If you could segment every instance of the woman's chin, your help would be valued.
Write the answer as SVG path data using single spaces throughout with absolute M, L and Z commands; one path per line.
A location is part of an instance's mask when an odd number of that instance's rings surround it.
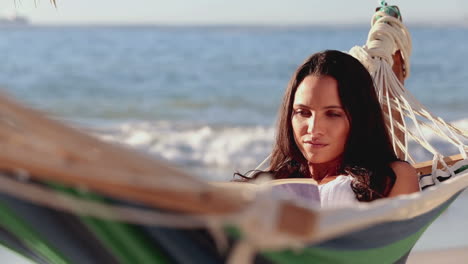
M 309 164 L 317 164 L 324 163 L 330 160 L 325 159 L 327 158 L 321 155 L 317 154 L 309 154 L 307 159 Z
M 331 162 L 336 160 L 340 158 L 340 156 L 328 155 L 324 155 L 324 153 L 307 153 L 307 160 L 309 164 L 321 164 Z

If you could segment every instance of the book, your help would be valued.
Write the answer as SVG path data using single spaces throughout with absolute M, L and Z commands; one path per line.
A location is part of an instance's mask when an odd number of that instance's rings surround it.
M 263 180 L 260 178 L 259 180 L 235 182 L 210 182 L 218 187 L 227 187 L 231 190 L 238 190 L 234 192 L 249 191 L 253 191 L 257 192 L 262 190 L 267 190 L 269 194 L 281 199 L 292 200 L 295 202 L 310 204 L 315 204 L 320 207 L 321 200 L 319 187 L 317 183 L 314 179 L 299 178 L 289 179 L 267 180 Z
M 264 184 L 270 185 L 274 195 L 280 195 L 288 199 L 291 199 L 297 201 L 306 201 L 310 202 L 312 201 L 316 202 L 320 205 L 320 193 L 319 188 L 316 181 L 312 179 L 282 179 L 278 180 L 273 180 Z

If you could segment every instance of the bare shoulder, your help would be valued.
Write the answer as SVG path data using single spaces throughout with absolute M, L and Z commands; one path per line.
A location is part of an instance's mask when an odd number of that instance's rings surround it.
M 418 176 L 415 168 L 411 165 L 405 162 L 400 161 L 396 161 L 392 163 L 391 162 L 390 166 L 393 170 L 395 174 L 396 178 L 395 184 L 389 194 L 389 197 L 391 197 L 403 194 L 408 194 L 420 191 Z
M 414 174 L 416 177 L 417 173 L 414 167 L 408 163 L 407 162 L 399 161 L 395 161 L 390 164 L 390 166 L 398 177 L 398 174 Z

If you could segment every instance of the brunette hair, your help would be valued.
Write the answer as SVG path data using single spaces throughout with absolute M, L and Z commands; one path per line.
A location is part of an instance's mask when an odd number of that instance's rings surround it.
M 312 55 L 295 71 L 287 87 L 278 115 L 276 141 L 271 156 L 269 171 L 274 179 L 295 178 L 310 178 L 307 161 L 295 143 L 292 125 L 293 104 L 296 91 L 300 83 L 309 75 L 324 76 L 329 76 L 337 80 L 339 98 L 350 123 L 350 129 L 342 159 L 338 172 L 348 174 L 354 178 L 351 185 L 358 201 L 370 201 L 387 196 L 393 186 L 396 177 L 390 166 L 391 162 L 398 160 L 392 146 L 385 124 L 381 107 L 378 101 L 373 81 L 368 71 L 357 59 L 343 52 L 332 50 L 327 50 Z

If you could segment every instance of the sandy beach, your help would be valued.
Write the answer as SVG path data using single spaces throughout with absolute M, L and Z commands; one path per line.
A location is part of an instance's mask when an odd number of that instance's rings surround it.
M 408 259 L 407 264 L 418 264 L 422 263 L 427 264 L 438 264 L 442 263 L 447 264 L 453 264 L 468 263 L 468 247 L 463 248 L 445 249 L 438 250 L 422 251 L 416 251 L 411 254 Z

